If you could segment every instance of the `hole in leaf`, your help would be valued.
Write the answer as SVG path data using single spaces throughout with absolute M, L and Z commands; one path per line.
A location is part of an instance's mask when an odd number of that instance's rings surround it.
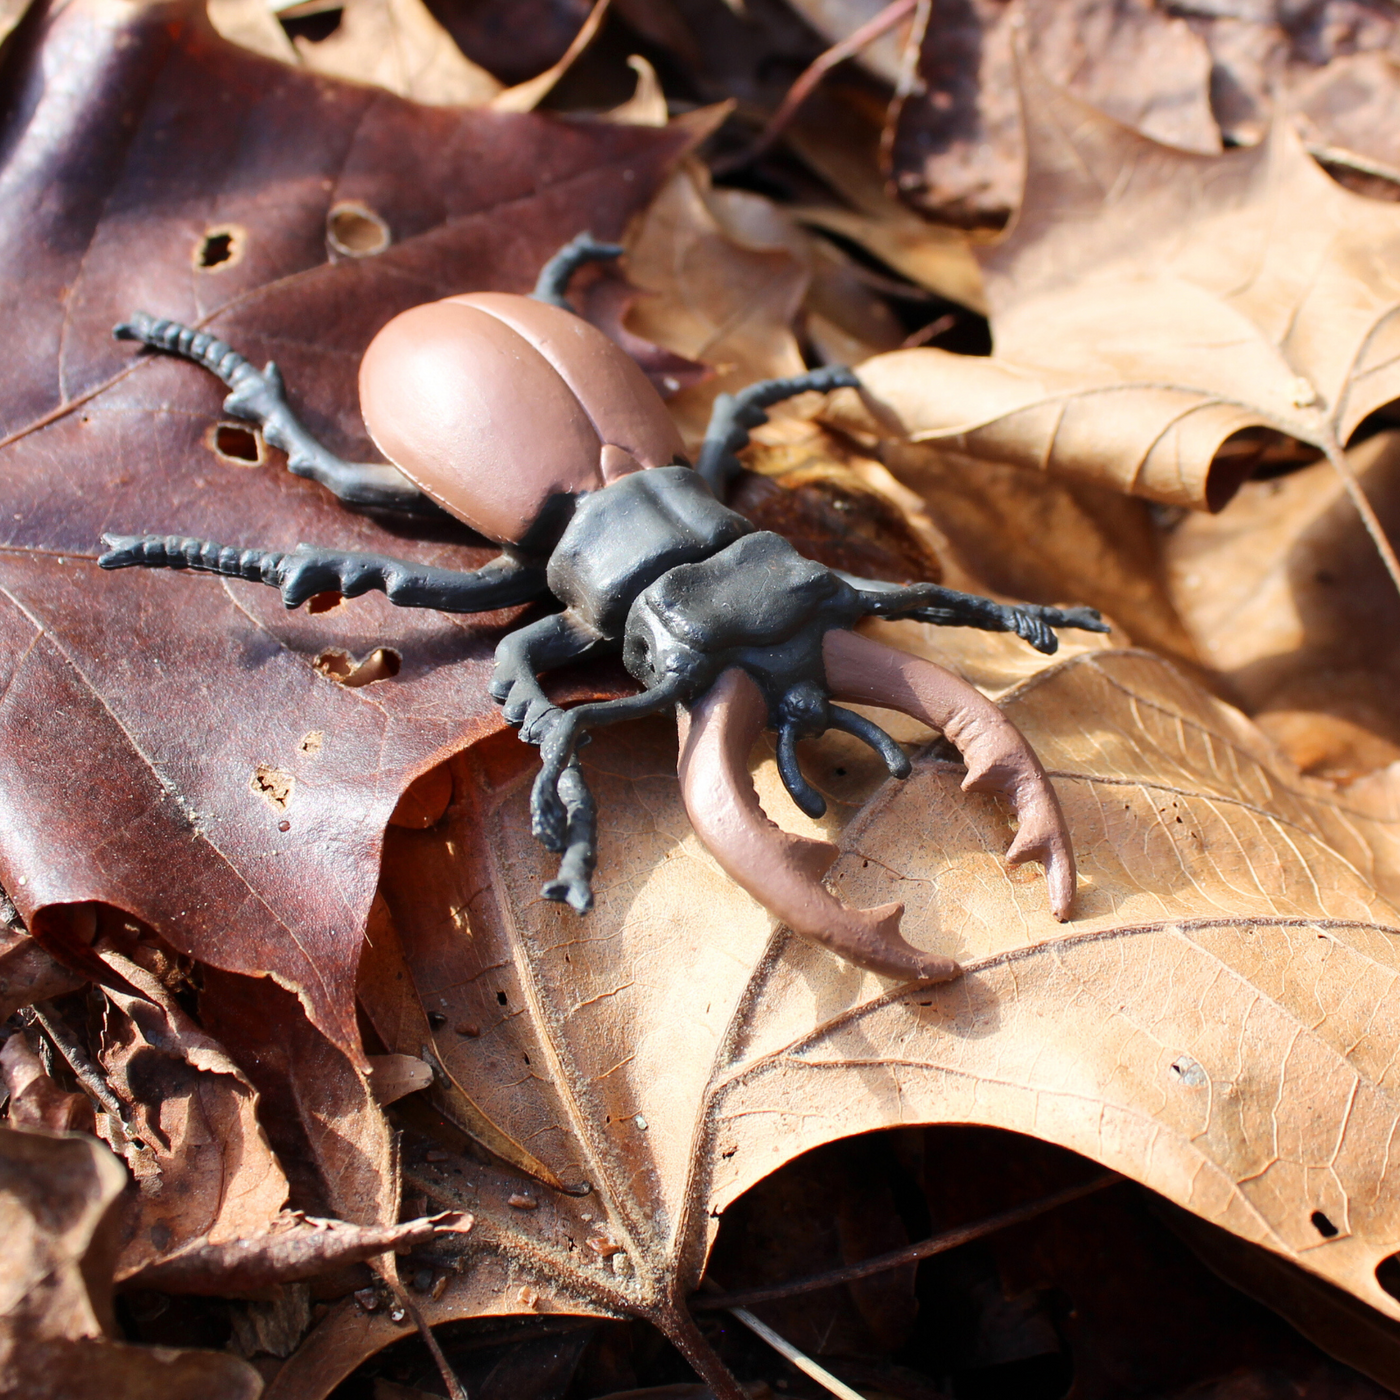
M 508 1000 L 507 993 L 504 991 L 498 991 L 497 996 L 498 1003 L 503 1006 L 507 1004 Z
M 1323 1238 L 1332 1239 L 1339 1234 L 1338 1228 L 1321 1210 L 1313 1212 L 1310 1218 L 1313 1226 Z
M 401 655 L 391 647 L 376 648 L 358 662 L 342 649 L 329 648 L 316 657 L 313 666 L 320 674 L 348 688 L 357 688 L 390 678 L 398 674 L 402 663 Z
M 332 611 L 341 605 L 344 600 L 343 596 L 339 591 L 330 590 L 313 595 L 307 602 L 307 614 L 312 615 L 322 614 Z
M 206 435 L 205 442 L 221 459 L 233 465 L 247 467 L 260 466 L 266 459 L 265 449 L 261 437 L 254 430 L 242 424 L 223 422 L 213 426 Z
M 366 257 L 380 253 L 390 245 L 391 235 L 387 223 L 374 211 L 361 203 L 351 201 L 338 204 L 332 207 L 327 216 L 327 241 L 333 252 L 348 257 Z
M 294 40 L 301 39 L 317 45 L 327 39 L 339 29 L 343 19 L 343 8 L 337 5 L 325 5 L 316 0 L 288 7 L 280 12 L 278 16 L 285 32 Z
M 1375 1270 L 1375 1276 L 1380 1287 L 1391 1296 L 1400 1301 L 1400 1255 L 1393 1254 L 1380 1261 Z
M 256 768 L 250 780 L 250 789 L 279 811 L 287 808 L 291 800 L 295 784 L 293 775 L 264 763 Z
M 227 225 L 209 229 L 194 247 L 193 260 L 195 267 L 204 270 L 221 271 L 236 264 L 241 260 L 246 242 L 246 231 L 237 225 Z

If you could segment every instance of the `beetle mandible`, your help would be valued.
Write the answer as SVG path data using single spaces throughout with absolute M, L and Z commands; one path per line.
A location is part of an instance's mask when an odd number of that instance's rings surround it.
M 735 455 L 772 405 L 803 391 L 859 386 L 849 369 L 828 367 L 719 396 L 694 467 L 660 398 L 633 359 L 572 310 L 564 292 L 580 265 L 624 253 L 583 233 L 546 264 L 531 295 L 468 294 L 413 308 L 392 319 L 371 342 L 360 367 L 360 405 L 370 435 L 389 463 L 347 463 L 316 442 L 291 411 L 275 364 L 260 370 L 212 335 L 138 313 L 114 334 L 201 363 L 230 387 L 224 411 L 257 425 L 295 473 L 318 481 L 351 506 L 422 514 L 443 510 L 502 545 L 498 558 L 470 573 L 300 544 L 286 553 L 173 536 L 106 536 L 101 566 L 190 568 L 277 586 L 288 609 L 332 589 L 350 598 L 380 588 L 394 604 L 468 614 L 549 600 L 562 608 L 510 633 L 499 643 L 490 691 L 525 741 L 541 747 L 542 765 L 531 795 L 533 833 L 562 860 L 543 895 L 587 913 L 596 858 L 595 808 L 576 756 L 588 729 L 674 707 L 681 730 L 679 772 L 685 805 L 697 834 L 727 873 L 791 929 L 880 974 L 941 980 L 958 974 L 954 960 L 917 949 L 900 935 L 901 904 L 853 910 L 821 884 L 836 847 L 781 831 L 762 813 L 746 761 L 763 728 L 776 730 L 778 772 L 795 803 L 813 817 L 826 807 L 797 764 L 796 741 L 837 727 L 871 744 L 897 779 L 910 775 L 909 758 L 881 728 L 833 699 L 900 710 L 942 731 L 968 762 L 964 789 L 1002 792 L 1020 820 L 1007 860 L 1043 862 L 1052 912 L 1067 919 L 1077 882 L 1070 838 L 1054 789 L 1027 741 L 987 698 L 942 667 L 860 636 L 851 629 L 867 615 L 1013 632 L 1046 654 L 1056 650 L 1055 626 L 1107 631 L 1096 610 L 1007 605 L 925 583 L 905 587 L 856 577 L 813 562 L 722 503 L 741 465 Z M 570 661 L 618 652 L 640 693 L 563 710 L 547 697 L 538 675 Z

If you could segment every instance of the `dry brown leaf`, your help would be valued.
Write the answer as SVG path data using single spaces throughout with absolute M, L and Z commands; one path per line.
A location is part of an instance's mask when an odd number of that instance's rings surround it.
M 31 938 L 7 896 L 0 895 L 0 1020 L 6 1020 L 19 1008 L 75 990 L 83 985 L 85 979 L 59 963 Z
M 215 1242 L 204 1236 L 147 1265 L 126 1281 L 126 1285 L 170 1293 L 190 1293 L 229 1297 L 264 1295 L 281 1284 L 309 1279 L 345 1265 L 373 1259 L 388 1251 L 406 1250 L 435 1238 L 441 1223 L 464 1233 L 470 1229 L 470 1219 L 417 1219 L 388 1227 L 364 1227 L 337 1220 L 313 1218 L 289 1211 L 273 1219 L 264 1231 Z
M 0 1227 L 4 1264 L 0 1271 L 0 1383 L 8 1394 L 31 1400 L 149 1400 L 256 1400 L 263 1387 L 257 1372 L 239 1357 L 224 1353 L 135 1346 L 112 1340 L 111 1273 L 117 1245 L 117 1213 L 127 1173 L 98 1141 L 81 1134 L 22 1133 L 0 1125 Z
M 1072 601 L 1098 607 L 1133 643 L 1151 648 L 1188 667 L 1199 678 L 1206 677 L 1197 648 L 1170 597 L 1159 531 L 1153 525 L 1148 504 L 1090 482 L 1058 479 L 1013 466 L 970 458 L 945 444 L 884 444 L 880 457 L 897 479 L 914 492 L 966 577 L 954 585 L 974 592 L 992 591 L 1008 598 L 1050 604 Z
M 1221 673 L 1236 699 L 1304 771 L 1345 782 L 1400 759 L 1400 721 L 1394 701 L 1400 681 L 1400 653 L 1391 640 L 1400 635 L 1400 598 L 1366 537 L 1336 473 L 1324 462 L 1283 478 L 1247 483 L 1229 511 L 1217 517 L 1194 516 L 1182 521 L 1166 540 L 1171 595 L 1204 657 Z M 1385 526 L 1393 532 L 1400 519 L 1400 438 L 1391 432 L 1370 439 L 1349 453 L 1350 465 Z
M 820 95 L 810 101 L 784 138 L 810 168 L 847 201 L 851 208 L 807 204 L 794 209 L 793 214 L 807 224 L 852 240 L 920 287 L 985 314 L 986 304 L 981 272 L 967 235 L 960 230 L 929 223 L 891 195 L 879 170 L 880 127 L 853 95 L 842 93 L 842 101 Z
M 821 1142 L 907 1123 L 976 1122 L 1032 1134 L 1090 1156 L 1198 1214 L 1317 1273 L 1393 1318 L 1400 1309 L 1374 1272 L 1400 1245 L 1389 1145 L 1400 1124 L 1391 1064 L 1400 1022 L 1400 824 L 1347 803 L 1279 760 L 1265 736 L 1155 655 L 1080 643 L 1053 665 L 1006 640 L 895 624 L 878 633 L 950 664 L 994 693 L 1052 771 L 1076 842 L 1082 884 L 1073 922 L 1059 926 L 1048 913 L 1039 869 L 1007 872 L 1008 814 L 994 799 L 961 794 L 962 769 L 930 748 L 907 783 L 885 783 L 841 741 L 810 745 L 805 767 L 832 807 L 822 823 L 805 822 L 784 801 L 771 759 L 759 764 L 759 793 L 788 828 L 837 840 L 843 852 L 829 877 L 843 899 L 863 906 L 900 899 L 912 942 L 959 958 L 968 972 L 949 986 L 892 985 L 786 933 L 720 872 L 689 830 L 674 782 L 675 738 L 661 722 L 600 734 L 583 759 L 599 801 L 601 838 L 596 910 L 584 921 L 539 899 L 549 861 L 529 836 L 530 754 L 507 734 L 454 759 L 455 800 L 438 829 L 389 833 L 383 884 L 418 996 L 445 1019 L 433 1029 L 435 1055 L 492 1121 L 583 1197 L 522 1188 L 463 1156 L 409 1164 L 409 1179 L 438 1205 L 471 1210 L 481 1265 L 518 1300 L 487 1298 L 473 1273 L 427 1310 L 437 1320 L 494 1310 L 629 1312 L 649 1318 L 688 1345 L 683 1298 L 696 1284 L 720 1213 L 761 1177 Z M 384 1345 L 394 1329 L 341 1311 L 306 1354 Z
M 1085 478 L 1172 505 L 1220 509 L 1254 465 L 1249 455 L 1218 453 L 1228 438 L 1246 429 L 1283 434 L 1333 453 L 1369 413 L 1400 394 L 1400 360 L 1392 352 L 1400 287 L 1388 269 L 1400 244 L 1400 209 L 1341 190 L 1318 169 L 1289 128 L 1279 124 L 1263 147 L 1210 157 L 1174 151 L 1119 125 L 1022 65 L 1030 160 L 1025 203 L 1012 234 L 983 258 L 996 350 L 990 360 L 919 348 L 878 358 L 862 366 L 861 378 L 888 425 L 921 440 L 944 440 L 973 457 Z
M 1211 106 L 1211 54 L 1184 18 L 1146 0 L 1023 0 L 1014 6 L 999 0 L 974 0 L 961 7 L 936 7 L 924 42 L 920 70 L 928 91 L 905 104 L 894 154 L 898 184 L 905 197 L 945 220 L 970 226 L 1001 224 L 1020 202 L 1024 147 L 1012 49 L 1018 34 L 1045 72 L 1089 103 L 1154 139 L 1197 152 L 1219 152 L 1222 144 Z
M 108 950 L 102 958 L 113 975 L 105 989 L 109 1003 L 98 1056 L 115 1093 L 132 1110 L 127 1116 L 141 1146 L 114 1132 L 109 1144 L 127 1159 L 140 1187 L 125 1221 L 117 1278 L 126 1280 L 200 1239 L 216 1245 L 263 1232 L 287 1202 L 288 1182 L 258 1123 L 258 1095 L 247 1078 L 219 1044 L 192 1021 L 154 975 L 122 955 Z
M 39 1058 L 28 1045 L 24 1034 L 11 1034 L 0 1049 L 0 1079 L 9 1098 L 6 1120 L 15 1129 L 41 1128 L 57 1132 L 78 1131 L 93 1132 L 95 1125 L 93 1107 L 85 1095 L 64 1091 L 47 1072 Z

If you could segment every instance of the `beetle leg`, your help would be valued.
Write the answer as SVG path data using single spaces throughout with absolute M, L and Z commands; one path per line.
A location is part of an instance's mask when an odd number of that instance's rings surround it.
M 138 341 L 149 347 L 189 359 L 216 374 L 232 390 L 223 403 L 224 412 L 259 426 L 267 443 L 286 452 L 291 473 L 317 481 L 346 503 L 416 514 L 438 515 L 439 508 L 390 463 L 353 463 L 336 456 L 315 439 L 293 413 L 286 400 L 284 384 L 278 367 L 271 361 L 259 372 L 247 359 L 216 337 L 175 322 L 138 312 L 113 329 L 115 338 Z
M 538 620 L 505 636 L 496 649 L 494 675 L 489 687 L 491 695 L 502 705 L 507 723 L 520 726 L 520 737 L 525 743 L 539 744 L 561 711 L 545 694 L 537 674 L 584 657 L 603 640 L 597 632 L 567 610 Z
M 841 577 L 859 590 L 872 615 L 888 618 L 907 618 L 941 626 L 968 626 L 990 631 L 1010 631 L 1044 654 L 1053 654 L 1060 644 L 1052 628 L 1070 628 L 1105 633 L 1111 630 L 1096 609 L 1085 607 L 1065 609 L 1029 604 L 1003 604 L 982 596 L 963 593 L 933 584 L 918 584 L 902 587 L 841 573 Z
M 1031 746 L 999 708 L 968 683 L 938 665 L 842 629 L 833 629 L 824 636 L 823 653 L 827 682 L 834 696 L 843 700 L 895 709 L 940 730 L 960 751 L 969 767 L 963 790 L 997 792 L 1009 798 L 1019 820 L 1019 830 L 1005 858 L 1012 864 L 1035 859 L 1045 867 L 1051 909 L 1057 919 L 1068 920 L 1076 888 L 1076 867 L 1070 837 L 1056 793 Z
M 577 311 L 564 296 L 569 282 L 575 273 L 588 262 L 614 259 L 622 256 L 626 250 L 622 245 L 598 242 L 590 232 L 582 232 L 553 255 L 540 271 L 535 287 L 530 294 L 532 298 L 570 312 Z
M 533 835 L 550 851 L 562 851 L 566 846 L 568 819 L 559 791 L 560 778 L 573 757 L 574 752 L 589 729 L 651 714 L 674 705 L 683 695 L 686 681 L 680 675 L 670 675 L 654 688 L 614 700 L 582 705 L 561 713 L 541 744 L 541 770 L 534 785 L 531 801 Z
M 748 386 L 735 395 L 720 394 L 714 402 L 705 438 L 695 468 L 719 501 L 724 502 L 731 480 L 742 468 L 735 454 L 749 442 L 749 431 L 767 420 L 767 407 L 807 391 L 827 392 L 838 387 L 859 387 L 859 382 L 849 369 L 839 366 L 829 366 L 797 376 L 761 381 Z
M 589 913 L 593 904 L 591 878 L 596 865 L 596 807 L 575 755 L 561 772 L 557 790 L 565 810 L 566 822 L 561 859 L 556 876 L 542 887 L 543 897 L 551 901 L 567 903 L 580 914 Z
M 768 723 L 767 705 L 755 681 L 738 667 L 727 670 L 699 700 L 679 712 L 680 738 L 679 774 L 683 799 L 695 833 L 728 875 L 795 932 L 827 947 L 845 959 L 880 974 L 901 979 L 949 980 L 961 970 L 952 959 L 916 949 L 899 935 L 902 903 L 863 910 L 848 908 L 823 887 L 822 878 L 838 854 L 833 844 L 784 832 L 767 818 L 759 803 L 747 763 L 753 743 Z
M 206 540 L 173 536 L 120 536 L 107 534 L 102 539 L 110 548 L 97 560 L 104 570 L 136 566 L 194 570 L 260 582 L 279 588 L 286 606 L 293 609 L 318 593 L 334 591 L 353 598 L 373 589 L 383 590 L 394 605 L 463 613 L 481 612 L 532 601 L 548 592 L 543 570 L 505 553 L 475 572 L 460 572 L 369 554 L 348 553 L 301 544 L 287 552 L 225 546 Z

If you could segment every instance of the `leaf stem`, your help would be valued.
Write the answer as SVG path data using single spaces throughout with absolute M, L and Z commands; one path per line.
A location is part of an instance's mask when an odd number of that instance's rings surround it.
M 1400 562 L 1384 531 L 1382 526 L 1343 452 L 1336 441 L 1330 436 L 1321 444 L 1326 457 L 1343 481 L 1346 491 L 1361 517 L 1364 527 L 1371 538 L 1396 589 L 1400 593 Z

